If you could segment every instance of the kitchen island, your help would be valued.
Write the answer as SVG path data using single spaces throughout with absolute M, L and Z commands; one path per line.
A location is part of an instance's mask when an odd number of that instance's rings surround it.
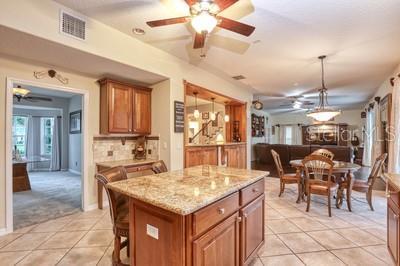
M 266 172 L 215 166 L 204 165 L 155 175 L 139 177 L 108 184 L 110 189 L 126 195 L 130 198 L 129 206 L 130 242 L 131 265 L 139 266 L 166 265 L 205 265 L 209 266 L 218 265 L 248 265 L 264 242 L 264 178 L 270 173 Z

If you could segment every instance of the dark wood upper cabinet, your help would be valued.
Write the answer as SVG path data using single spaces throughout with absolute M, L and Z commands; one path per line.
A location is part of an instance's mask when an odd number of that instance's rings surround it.
M 124 83 L 109 79 L 103 79 L 99 81 L 100 85 L 100 134 L 151 134 L 151 89 Z
M 387 209 L 387 245 L 389 252 L 393 259 L 395 265 L 400 265 L 400 219 L 399 221 L 400 213 L 400 192 L 392 185 L 389 180 L 388 188 Z

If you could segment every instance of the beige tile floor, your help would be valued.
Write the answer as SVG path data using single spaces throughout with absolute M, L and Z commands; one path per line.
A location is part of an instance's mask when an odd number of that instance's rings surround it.
M 375 212 L 370 211 L 365 203 L 353 200 L 353 213 L 348 212 L 345 205 L 341 210 L 332 209 L 333 217 L 329 218 L 327 212 L 326 199 L 315 195 L 309 213 L 305 212 L 306 203 L 296 204 L 296 186 L 289 186 L 282 197 L 278 198 L 279 180 L 274 178 L 266 178 L 266 225 L 265 229 L 266 237 L 266 243 L 253 262 L 253 266 L 270 265 L 315 265 L 319 266 L 330 265 L 393 265 L 386 248 L 386 199 L 381 191 L 374 193 Z M 0 237 L 0 265 L 111 265 L 111 261 L 113 233 L 108 209 L 76 214 L 36 225 L 20 229 L 11 234 Z M 364 200 L 363 194 L 354 194 L 357 199 Z M 122 252 L 124 261 L 127 261 L 126 252 Z

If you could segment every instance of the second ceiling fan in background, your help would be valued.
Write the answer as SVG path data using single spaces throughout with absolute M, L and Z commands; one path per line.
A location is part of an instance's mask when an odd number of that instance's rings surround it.
M 184 0 L 189 6 L 190 16 L 179 17 L 146 22 L 151 27 L 156 27 L 169 25 L 189 22 L 190 20 L 192 26 L 196 32 L 194 40 L 194 49 L 204 48 L 207 35 L 213 31 L 215 27 L 219 27 L 245 36 L 249 36 L 255 31 L 255 27 L 233 20 L 218 15 L 218 14 L 240 0 Z

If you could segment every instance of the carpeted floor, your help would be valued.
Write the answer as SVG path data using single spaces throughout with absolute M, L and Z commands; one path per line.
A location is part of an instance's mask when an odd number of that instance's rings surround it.
M 17 192 L 13 194 L 14 229 L 16 229 L 50 220 L 77 212 L 81 210 L 81 176 L 64 171 L 59 172 L 30 172 L 29 174 L 32 190 L 29 191 Z

